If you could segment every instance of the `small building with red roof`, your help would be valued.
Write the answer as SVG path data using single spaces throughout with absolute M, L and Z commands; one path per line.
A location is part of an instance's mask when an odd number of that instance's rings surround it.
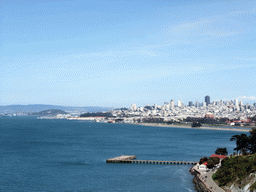
M 203 170 L 206 171 L 207 170 L 207 166 L 208 164 L 209 163 L 205 162 L 201 164 L 200 164 L 198 168 L 199 170 Z
M 220 159 L 221 160 L 226 158 L 228 156 L 224 155 L 218 155 L 214 154 L 209 157 L 216 157 Z

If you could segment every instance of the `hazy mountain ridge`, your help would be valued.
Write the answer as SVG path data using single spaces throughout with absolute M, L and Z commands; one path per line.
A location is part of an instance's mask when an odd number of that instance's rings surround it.
M 67 114 L 65 111 L 57 109 L 50 109 L 48 110 L 42 110 L 44 111 L 30 113 L 29 115 L 38 116 L 55 116 L 59 114 Z
M 15 113 L 19 112 L 30 113 L 44 111 L 42 110 L 57 109 L 62 110 L 68 112 L 76 112 L 74 111 L 81 112 L 97 112 L 108 111 L 113 108 L 107 107 L 93 107 L 89 106 L 81 107 L 65 106 L 51 105 L 36 104 L 32 105 L 12 105 L 0 106 L 0 113 Z

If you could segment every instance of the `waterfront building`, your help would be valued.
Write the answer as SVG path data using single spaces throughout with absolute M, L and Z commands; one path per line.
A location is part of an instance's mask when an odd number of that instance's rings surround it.
M 212 113 L 207 113 L 205 116 L 205 118 L 210 119 L 214 119 L 214 114 Z
M 205 96 L 205 100 L 207 107 L 210 103 L 210 96 L 206 95 L 208 96 Z
M 206 171 L 207 169 L 207 164 L 209 163 L 205 162 L 204 163 L 199 165 L 198 168 L 198 169 L 202 171 Z

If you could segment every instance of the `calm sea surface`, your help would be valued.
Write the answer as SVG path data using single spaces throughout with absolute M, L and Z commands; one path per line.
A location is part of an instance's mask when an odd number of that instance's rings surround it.
M 236 143 L 229 141 L 230 137 L 235 134 L 240 134 L 239 132 L 202 130 L 192 129 L 155 127 L 121 124 L 109 124 L 79 121 L 36 119 L 36 117 L 0 117 L 0 191 L 171 191 L 175 192 L 194 191 L 192 181 L 193 178 L 189 172 L 190 165 L 161 165 L 139 164 L 106 164 L 106 159 L 124 154 L 131 155 L 136 155 L 137 159 L 150 160 L 174 160 L 197 161 L 204 156 L 211 156 L 217 147 L 226 147 L 231 154 Z

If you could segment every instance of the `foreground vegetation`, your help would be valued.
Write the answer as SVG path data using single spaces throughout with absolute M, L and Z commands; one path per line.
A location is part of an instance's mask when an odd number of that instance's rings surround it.
M 236 148 L 233 149 L 237 152 L 238 156 L 228 157 L 222 160 L 221 166 L 217 172 L 213 175 L 213 179 L 221 186 L 230 186 L 235 183 L 235 186 L 242 188 L 251 182 L 255 181 L 250 187 L 250 190 L 256 190 L 256 183 L 255 178 L 256 168 L 256 128 L 252 128 L 248 135 L 244 134 L 237 135 L 233 135 L 230 139 L 230 141 L 236 141 Z M 223 153 L 227 154 L 226 148 L 218 148 L 215 153 Z M 254 173 L 251 175 L 249 174 Z
M 233 135 L 230 140 L 231 141 L 236 141 L 236 148 L 233 149 L 237 151 L 238 154 L 239 152 L 241 153 L 245 155 L 245 154 L 249 153 L 253 154 L 256 153 L 256 128 L 252 128 L 250 132 L 248 137 L 246 134 L 237 135 Z
M 249 154 L 247 155 L 243 155 L 226 158 L 222 161 L 222 164 L 218 171 L 213 175 L 213 179 L 220 185 L 218 186 L 228 186 L 234 183 L 234 182 L 237 183 L 240 188 L 244 187 L 244 185 L 248 184 L 249 181 L 245 179 L 251 174 L 249 173 L 255 173 L 256 171 L 256 154 Z M 250 189 L 255 191 L 256 187 L 256 182 L 254 182 Z

